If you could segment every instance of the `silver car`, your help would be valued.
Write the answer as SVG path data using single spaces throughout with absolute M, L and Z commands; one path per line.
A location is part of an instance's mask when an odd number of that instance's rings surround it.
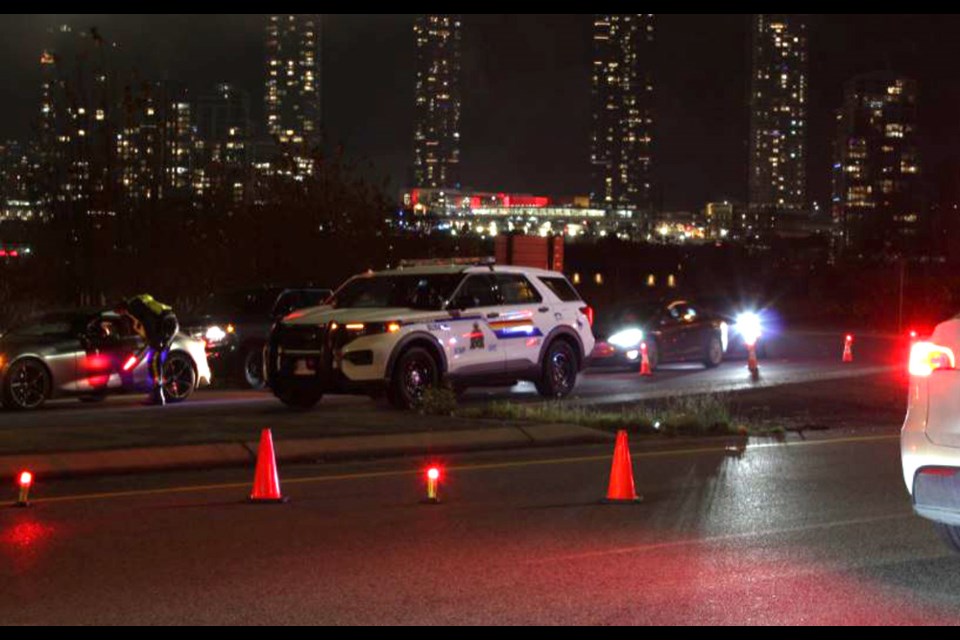
M 50 398 L 73 396 L 87 402 L 100 401 L 108 395 L 149 390 L 150 379 L 144 341 L 134 332 L 129 319 L 108 311 L 73 311 L 43 315 L 0 336 L 0 401 L 5 409 L 30 410 L 39 408 Z M 202 341 L 178 333 L 163 364 L 165 397 L 171 402 L 185 401 L 197 387 L 210 384 L 211 375 Z

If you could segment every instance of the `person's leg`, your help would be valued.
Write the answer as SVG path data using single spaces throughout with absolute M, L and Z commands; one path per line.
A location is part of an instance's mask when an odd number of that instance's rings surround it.
M 150 345 L 150 368 L 149 366 L 151 381 L 151 401 L 155 404 L 161 405 L 165 404 L 165 398 L 163 388 L 163 365 L 165 350 L 165 345 L 161 343 L 155 343 Z

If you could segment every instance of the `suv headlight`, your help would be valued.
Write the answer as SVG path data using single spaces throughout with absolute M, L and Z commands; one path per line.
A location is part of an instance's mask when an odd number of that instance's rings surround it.
M 401 327 L 401 323 L 396 321 L 388 322 L 366 323 L 349 323 L 342 325 L 347 334 L 353 337 L 357 337 L 381 334 L 384 333 L 395 333 L 400 331 Z
M 644 340 L 644 332 L 638 328 L 628 328 L 614 333 L 606 342 L 623 349 L 628 349 L 636 347 Z

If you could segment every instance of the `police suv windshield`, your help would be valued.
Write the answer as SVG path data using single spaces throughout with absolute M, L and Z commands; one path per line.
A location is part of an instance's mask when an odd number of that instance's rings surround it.
M 335 293 L 331 303 L 336 308 L 401 308 L 439 310 L 452 295 L 463 278 L 463 274 L 399 274 L 364 276 L 353 278 L 345 284 Z

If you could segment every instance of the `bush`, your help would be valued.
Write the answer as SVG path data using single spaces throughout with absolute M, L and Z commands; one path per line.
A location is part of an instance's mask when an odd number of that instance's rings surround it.
M 431 387 L 425 390 L 422 399 L 419 409 L 422 414 L 437 416 L 451 416 L 457 410 L 457 399 L 456 394 L 453 389 L 445 385 L 443 386 Z

